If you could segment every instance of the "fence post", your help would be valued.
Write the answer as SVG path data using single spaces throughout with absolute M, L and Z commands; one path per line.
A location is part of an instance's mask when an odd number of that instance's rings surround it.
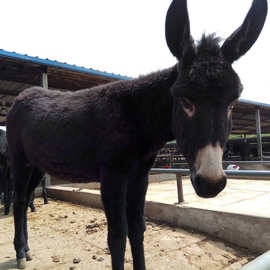
M 177 186 L 178 198 L 178 203 L 180 203 L 184 202 L 183 188 L 182 181 L 182 176 L 183 175 L 179 174 L 176 173 Z

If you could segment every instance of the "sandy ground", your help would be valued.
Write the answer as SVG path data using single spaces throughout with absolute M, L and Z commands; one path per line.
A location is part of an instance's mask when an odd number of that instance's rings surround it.
M 110 262 L 110 257 L 106 242 L 107 229 L 105 217 L 103 211 L 58 201 L 50 200 L 48 205 L 43 205 L 42 199 L 36 199 L 36 204 L 37 212 L 33 213 L 29 213 L 29 226 L 30 246 L 33 256 L 33 261 L 27 263 L 27 270 L 71 270 L 73 269 L 80 270 L 89 269 L 87 270 L 111 269 Z M 254 255 L 245 250 L 229 245 L 205 235 L 185 230 L 147 222 L 147 230 L 145 234 L 145 244 L 146 264 L 148 270 L 161 270 L 165 269 L 180 270 L 217 270 L 221 269 L 232 270 L 240 269 L 240 267 L 254 258 Z M 7 270 L 16 269 L 15 253 L 13 247 L 13 219 L 11 215 L 7 216 L 3 216 L 3 209 L 0 205 L 0 270 Z M 125 266 L 126 270 L 132 270 L 132 260 L 129 246 L 128 244 L 126 253 Z

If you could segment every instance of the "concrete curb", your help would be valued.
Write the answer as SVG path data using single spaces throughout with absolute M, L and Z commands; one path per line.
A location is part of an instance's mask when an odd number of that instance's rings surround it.
M 150 201 L 146 201 L 146 216 L 153 221 L 163 222 L 169 225 L 179 227 L 184 227 L 208 234 L 237 245 L 241 247 L 247 248 L 252 251 L 261 253 L 270 249 L 270 219 L 264 217 L 238 214 L 226 212 L 222 212 L 189 207 L 178 205 L 172 205 Z M 57 186 L 51 186 L 47 188 L 48 196 L 61 200 L 97 208 L 103 208 L 99 190 L 90 190 L 77 188 Z

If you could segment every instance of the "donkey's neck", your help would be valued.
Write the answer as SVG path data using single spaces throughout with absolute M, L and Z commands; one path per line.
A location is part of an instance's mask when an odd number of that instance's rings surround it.
M 172 133 L 172 114 L 173 102 L 170 91 L 171 86 L 175 82 L 177 74 L 177 69 L 175 65 L 174 67 L 147 75 L 131 81 L 131 97 L 134 111 L 136 112 L 136 121 L 140 130 L 140 134 L 145 143 L 151 146 L 152 151 L 156 151 L 162 147 L 167 141 L 175 139 Z
M 99 86 L 96 88 L 102 97 L 103 95 L 111 103 L 121 107 L 121 111 L 124 116 L 124 121 L 127 121 L 127 125 L 131 128 L 133 137 L 137 142 L 133 142 L 142 150 L 136 149 L 140 152 L 148 156 L 156 153 L 166 142 L 174 139 L 172 132 L 172 116 L 173 102 L 170 90 L 171 86 L 175 82 L 177 75 L 177 68 L 175 66 L 168 69 L 153 73 L 149 75 L 143 76 L 136 79 L 119 81 Z M 92 94 L 94 89 L 83 90 L 83 94 Z

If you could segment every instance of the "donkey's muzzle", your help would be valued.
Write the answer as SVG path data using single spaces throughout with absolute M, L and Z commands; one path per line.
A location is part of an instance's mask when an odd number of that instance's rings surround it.
M 222 178 L 214 182 L 211 182 L 200 175 L 192 175 L 191 178 L 192 183 L 195 190 L 198 196 L 205 198 L 209 198 L 214 197 L 224 189 L 226 185 L 227 181 L 226 177 L 224 176 L 220 177 Z

